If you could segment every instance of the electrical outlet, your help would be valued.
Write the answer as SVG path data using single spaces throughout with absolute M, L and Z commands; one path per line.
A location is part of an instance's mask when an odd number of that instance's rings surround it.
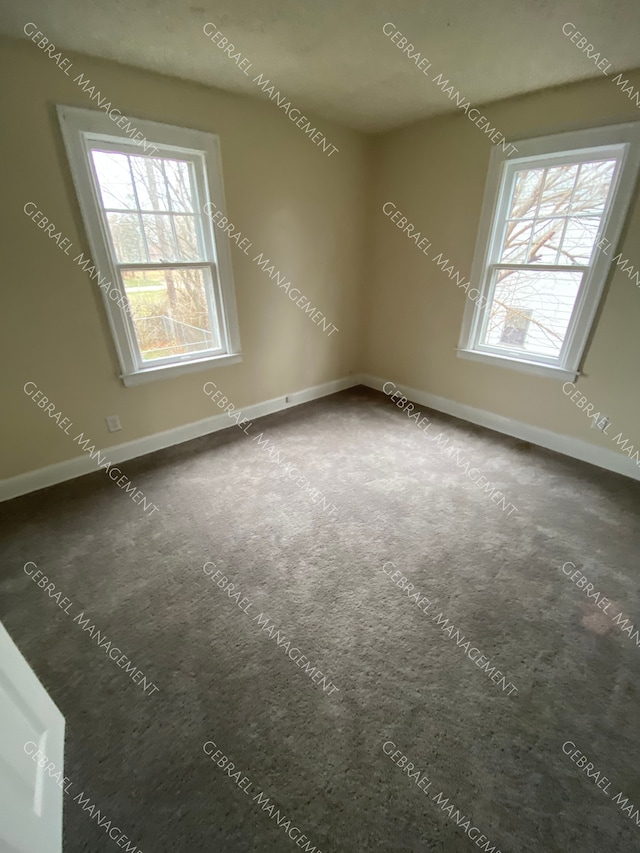
M 109 432 L 114 432 L 122 429 L 120 421 L 118 415 L 114 415 L 106 417 L 106 421 Z

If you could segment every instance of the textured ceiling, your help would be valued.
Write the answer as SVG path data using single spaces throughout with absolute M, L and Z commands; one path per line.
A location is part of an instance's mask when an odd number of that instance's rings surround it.
M 640 0 L 380 0 L 130 0 L 0 0 L 0 32 L 24 39 L 23 25 L 30 20 L 57 46 L 237 92 L 266 98 L 252 78 L 259 73 L 271 80 L 293 105 L 365 132 L 385 130 L 457 108 L 431 81 L 440 72 L 474 105 L 559 84 L 602 76 L 594 63 L 562 34 L 562 24 L 572 21 L 611 65 L 608 76 L 640 65 Z M 427 76 L 381 32 L 384 23 L 392 22 L 431 63 Z M 203 34 L 202 26 L 211 20 L 251 64 L 247 75 Z

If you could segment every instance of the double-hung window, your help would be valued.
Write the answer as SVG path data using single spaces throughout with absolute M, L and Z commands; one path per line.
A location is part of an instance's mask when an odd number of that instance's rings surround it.
M 640 123 L 585 130 L 518 142 L 518 157 L 508 159 L 497 148 L 493 150 L 471 279 L 481 296 L 467 302 L 458 354 L 463 357 L 565 379 L 576 378 L 613 257 L 604 249 L 617 244 L 634 188 L 640 163 Z
M 229 247 L 226 236 L 216 237 L 212 223 L 204 211 L 210 201 L 221 211 L 225 210 L 218 141 L 212 134 L 134 119 L 116 124 L 109 115 L 92 110 L 58 107 L 58 112 L 91 250 L 90 258 L 80 255 L 76 262 L 97 282 L 103 294 L 125 384 L 135 384 L 150 379 L 164 378 L 194 369 L 240 361 L 240 345 Z M 125 132 L 128 127 L 136 126 L 137 139 Z

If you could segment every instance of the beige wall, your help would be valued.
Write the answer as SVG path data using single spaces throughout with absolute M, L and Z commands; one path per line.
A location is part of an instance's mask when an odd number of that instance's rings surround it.
M 73 65 L 68 77 L 31 42 L 1 39 L 0 71 L 3 82 L 1 101 L 3 121 L 1 190 L 3 257 L 3 343 L 7 352 L 1 390 L 3 406 L 11 415 L 3 419 L 3 476 L 12 476 L 81 455 L 71 437 L 81 430 L 102 449 L 220 413 L 201 391 L 204 382 L 212 379 L 239 408 L 331 380 L 361 369 L 361 286 L 363 282 L 365 191 L 369 141 L 363 136 L 318 118 L 318 125 L 340 150 L 329 158 L 274 104 L 68 52 Z M 78 251 L 89 251 L 55 113 L 55 103 L 97 108 L 72 79 L 80 71 L 121 111 L 131 116 L 214 132 L 220 137 L 228 212 L 231 221 L 251 240 L 256 254 L 261 251 L 340 329 L 328 338 L 257 266 L 232 244 L 231 248 L 244 362 L 125 389 L 118 377 L 118 365 L 99 288 L 72 260 Z M 35 381 L 78 430 L 67 437 L 21 390 L 27 380 Z M 33 201 L 74 244 L 70 257 L 63 253 L 22 211 L 25 202 Z M 108 434 L 104 417 L 118 413 L 124 429 Z
M 461 359 L 456 354 L 466 296 L 432 260 L 440 251 L 467 278 L 470 274 L 491 147 L 487 137 L 459 110 L 455 115 L 432 119 L 377 137 L 375 146 L 376 202 L 371 238 L 370 277 L 371 297 L 365 360 L 367 372 L 446 398 L 615 450 L 611 437 L 621 430 L 638 449 L 640 445 L 640 401 L 638 373 L 640 362 L 640 289 L 620 269 L 611 274 L 577 387 L 613 421 L 607 436 L 590 428 L 591 421 L 562 394 L 560 381 Z M 607 77 L 501 102 L 481 110 L 511 140 L 600 124 L 640 120 L 640 111 Z M 618 251 L 640 270 L 640 207 L 637 191 Z M 384 202 L 392 201 L 432 243 L 427 258 L 382 212 Z M 640 88 L 640 71 L 628 75 L 636 90 Z
M 272 104 L 69 52 L 74 74 L 82 71 L 124 114 L 215 132 L 221 141 L 228 214 L 236 226 L 341 329 L 330 338 L 287 299 L 250 259 L 231 246 L 244 359 L 242 363 L 125 389 L 118 377 L 118 365 L 98 287 L 21 212 L 26 201 L 34 201 L 79 250 L 89 252 L 55 114 L 55 103 L 92 107 L 90 99 L 32 43 L 2 39 L 1 45 L 3 146 L 0 204 L 3 215 L 3 342 L 7 353 L 2 388 L 3 405 L 12 412 L 4 420 L 2 446 L 13 449 L 3 463 L 3 476 L 15 475 L 81 455 L 77 446 L 22 393 L 24 382 L 34 380 L 63 413 L 101 449 L 218 414 L 200 389 L 209 378 L 240 408 L 361 370 L 514 419 L 613 448 L 610 438 L 589 428 L 590 422 L 562 393 L 558 381 L 459 359 L 455 354 L 466 296 L 430 259 L 440 251 L 466 276 L 470 272 L 491 146 L 486 136 L 460 112 L 376 137 L 366 137 L 319 119 L 318 124 L 341 150 L 329 159 Z M 640 289 L 620 270 L 611 275 L 578 386 L 632 442 L 640 446 L 640 402 L 636 372 L 640 359 Z M 640 119 L 639 110 L 605 78 L 493 104 L 482 110 L 511 140 L 602 123 Z M 381 205 L 391 199 L 432 242 L 427 258 L 382 214 Z M 640 268 L 640 208 L 637 195 L 618 250 Z M 110 435 L 103 420 L 109 414 L 119 414 L 124 429 Z M 640 89 L 640 71 L 630 77 Z

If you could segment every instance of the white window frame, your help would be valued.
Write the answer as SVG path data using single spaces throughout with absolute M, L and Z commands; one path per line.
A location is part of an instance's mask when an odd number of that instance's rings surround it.
M 102 146 L 124 153 L 144 155 L 146 146 L 150 156 L 173 157 L 193 162 L 198 209 L 202 226 L 200 235 L 207 259 L 191 262 L 174 262 L 158 264 L 158 268 L 201 267 L 211 276 L 210 298 L 214 299 L 218 313 L 221 342 L 219 350 L 204 354 L 184 354 L 141 363 L 132 317 L 108 297 L 105 288 L 101 290 L 121 369 L 120 377 L 126 386 L 172 377 L 196 370 L 241 362 L 242 357 L 229 241 L 224 236 L 217 240 L 212 222 L 204 212 L 205 205 L 211 201 L 226 216 L 219 138 L 214 134 L 130 117 L 131 122 L 144 138 L 135 142 L 105 113 L 94 110 L 58 105 L 57 110 L 73 179 L 90 247 L 92 260 L 100 274 L 107 277 L 124 301 L 126 297 L 118 267 L 135 268 L 135 263 L 118 264 L 112 251 L 89 151 L 90 144 L 97 141 Z M 150 264 L 139 265 L 148 269 Z
M 497 147 L 492 151 L 470 280 L 480 292 L 477 302 L 467 298 L 457 353 L 458 357 L 573 382 L 577 376 L 613 260 L 597 247 L 604 238 L 613 246 L 617 246 L 634 191 L 640 165 L 640 121 L 623 124 L 594 128 L 517 141 L 518 157 L 508 157 Z M 531 168 L 589 159 L 604 154 L 612 154 L 620 158 L 613 177 L 608 204 L 594 246 L 589 264 L 584 266 L 584 273 L 561 350 L 557 358 L 500 351 L 480 343 L 483 322 L 490 305 L 492 272 L 498 262 L 516 167 L 531 164 Z M 536 269 L 576 269 L 571 265 L 562 266 L 535 264 Z M 517 267 L 522 265 L 505 262 L 504 266 Z

